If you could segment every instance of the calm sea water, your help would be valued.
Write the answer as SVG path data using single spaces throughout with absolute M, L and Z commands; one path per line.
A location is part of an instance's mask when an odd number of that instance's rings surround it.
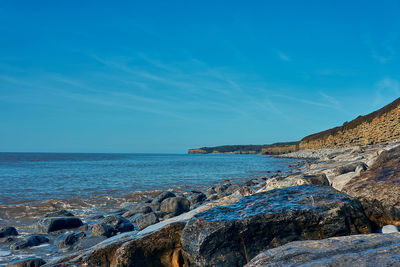
M 239 181 L 253 177 L 267 175 L 268 171 L 272 172 L 278 170 L 284 172 L 289 170 L 293 160 L 283 159 L 275 159 L 260 155 L 199 155 L 155 154 L 65 154 L 43 153 L 0 153 L 0 227 L 13 225 L 23 237 L 35 231 L 32 227 L 44 213 L 61 209 L 68 209 L 85 221 L 90 220 L 91 216 L 108 213 L 128 206 L 136 201 L 138 197 L 148 199 L 155 195 L 154 190 L 161 190 L 171 188 L 180 188 L 181 190 L 200 189 L 214 185 L 226 179 L 231 179 Z M 61 256 L 61 252 L 53 246 L 48 244 L 26 250 L 10 250 L 9 244 L 0 243 L 0 266 L 5 266 L 10 260 L 34 255 L 45 259 Z
M 11 204 L 35 201 L 44 201 L 50 199 L 65 199 L 79 197 L 83 198 L 98 195 L 120 195 L 135 191 L 161 189 L 176 187 L 184 187 L 191 188 L 212 185 L 224 179 L 240 179 L 245 177 L 265 175 L 266 171 L 287 170 L 289 160 L 272 158 L 260 155 L 197 155 L 175 154 L 83 154 L 61 153 L 0 153 L 0 204 Z

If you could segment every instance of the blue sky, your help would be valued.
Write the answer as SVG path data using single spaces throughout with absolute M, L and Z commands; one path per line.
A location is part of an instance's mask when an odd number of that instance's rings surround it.
M 228 144 L 259 144 L 298 140 L 307 135 L 339 125 L 360 115 L 369 113 L 389 103 L 400 96 L 400 38 L 399 1 L 277 1 L 0 1 L 0 151 L 97 152 L 162 152 L 185 153 L 187 148 Z

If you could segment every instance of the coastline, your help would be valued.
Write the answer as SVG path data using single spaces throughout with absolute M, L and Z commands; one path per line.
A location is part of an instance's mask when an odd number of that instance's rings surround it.
M 218 182 L 214 182 L 211 186 L 201 186 L 190 188 L 185 186 L 163 189 L 143 190 L 112 197 L 107 195 L 94 197 L 90 200 L 82 199 L 53 199 L 27 206 L 23 204 L 4 211 L 11 217 L 15 217 L 15 223 L 8 223 L 3 226 L 11 226 L 16 228 L 19 235 L 6 238 L 0 237 L 0 266 L 2 267 L 11 261 L 19 258 L 22 259 L 32 254 L 42 258 L 46 261 L 50 261 L 60 257 L 63 257 L 76 250 L 68 248 L 57 248 L 56 243 L 64 236 L 69 233 L 78 232 L 84 232 L 89 240 L 92 235 L 92 230 L 93 226 L 101 224 L 104 218 L 110 216 L 117 216 L 132 222 L 137 232 L 137 225 L 135 216 L 148 215 L 148 210 L 144 211 L 138 206 L 151 206 L 155 210 L 150 212 L 152 214 L 157 214 L 157 218 L 152 221 L 154 223 L 166 220 L 173 215 L 155 213 L 160 207 L 155 208 L 153 201 L 158 195 L 170 192 L 176 197 L 190 200 L 190 210 L 196 209 L 198 206 L 214 202 L 231 194 L 238 189 L 248 184 L 253 185 L 274 176 L 287 176 L 293 173 L 297 173 L 305 161 L 302 159 L 287 162 L 288 167 L 287 171 L 282 170 L 272 171 L 264 171 L 269 174 L 261 176 L 256 174 L 255 177 L 246 177 L 229 179 L 225 179 Z M 67 228 L 59 231 L 46 233 L 39 233 L 35 228 L 38 222 L 42 219 L 53 215 L 66 210 L 71 213 L 83 222 L 82 226 L 76 228 Z M 47 242 L 36 244 L 25 249 L 20 249 L 16 250 L 9 247 L 14 244 L 26 240 L 29 236 L 44 235 L 49 239 Z M 102 237 L 95 240 L 88 245 L 94 245 L 108 239 Z M 160 200 L 158 206 L 162 205 Z M 78 251 L 83 250 L 81 246 Z
M 113 261 L 132 261 L 130 250 L 120 250 L 130 244 L 135 244 L 140 247 L 142 240 L 152 240 L 150 247 L 145 249 L 164 251 L 169 254 L 180 253 L 182 261 L 201 266 L 209 266 L 203 262 L 205 256 L 191 252 L 191 246 L 202 245 L 192 243 L 188 245 L 186 240 L 197 240 L 190 234 L 201 230 L 197 228 L 209 220 L 219 222 L 222 228 L 228 227 L 230 220 L 235 217 L 230 212 L 238 213 L 242 208 L 247 212 L 239 217 L 263 216 L 270 212 L 248 206 L 260 196 L 264 196 L 259 201 L 267 201 L 287 195 L 289 201 L 298 194 L 303 195 L 300 206 L 292 202 L 288 205 L 283 205 L 281 199 L 277 203 L 279 209 L 286 213 L 287 208 L 303 209 L 307 207 L 306 201 L 311 201 L 311 205 L 322 205 L 322 210 L 326 209 L 326 217 L 333 216 L 335 227 L 321 230 L 325 234 L 321 235 L 322 239 L 337 236 L 361 234 L 368 240 L 370 233 L 382 232 L 386 225 L 372 224 L 371 218 L 367 219 L 365 209 L 358 200 L 340 192 L 352 179 L 366 172 L 379 158 L 382 153 L 399 147 L 400 142 L 393 142 L 384 144 L 338 149 L 308 150 L 274 156 L 280 158 L 293 158 L 295 163 L 288 173 L 274 173 L 267 177 L 262 177 L 251 179 L 243 183 L 236 184 L 231 181 L 207 188 L 204 193 L 194 190 L 190 192 L 180 192 L 176 190 L 169 190 L 130 207 L 126 207 L 109 214 L 105 217 L 113 216 L 116 221 L 110 224 L 115 227 L 122 224 L 128 225 L 131 221 L 143 225 L 138 229 L 132 227 L 127 230 L 116 231 L 107 238 L 107 233 L 102 233 L 87 247 L 82 246 L 82 240 L 90 239 L 94 240 L 94 229 L 100 225 L 104 225 L 106 217 L 99 218 L 93 218 L 78 228 L 65 229 L 55 233 L 47 233 L 52 237 L 49 242 L 53 244 L 60 242 L 60 238 L 69 233 L 84 233 L 85 237 L 66 247 L 61 253 L 51 255 L 46 266 L 54 266 L 59 263 L 65 266 L 72 266 L 91 265 L 99 260 L 98 252 L 106 253 L 108 260 Z M 353 216 L 352 220 L 355 225 L 338 232 L 334 230 L 342 219 Z M 294 240 L 308 239 L 315 234 L 310 226 L 303 225 L 302 231 L 311 233 L 293 236 Z M 177 237 L 172 248 L 160 241 L 165 234 Z M 355 209 L 349 214 L 336 213 L 337 206 L 345 205 L 345 210 Z M 325 207 L 326 203 L 334 202 L 343 197 L 345 202 L 338 202 L 335 207 Z M 150 261 L 157 261 L 158 255 L 149 254 L 145 260 Z M 173 257 L 168 259 L 164 266 L 172 266 L 177 259 Z M 256 256 L 262 249 L 258 247 L 252 249 L 252 257 Z M 297 218 L 291 217 L 286 219 L 300 225 L 305 222 L 299 222 Z M 242 261 L 251 265 L 250 257 L 245 257 Z M 221 259 L 214 255 L 209 259 L 217 262 Z M 121 218 L 131 218 L 127 221 L 117 221 Z M 44 253 L 51 254 L 51 250 L 46 249 Z M 393 239 L 397 243 L 398 236 L 394 235 Z M 55 245 L 45 245 L 49 248 Z M 294 189 L 299 193 L 293 194 Z M 245 205 L 240 203 L 244 202 L 249 202 Z M 189 201 L 190 208 L 185 200 Z M 288 243 L 284 240 L 282 245 Z M 306 215 L 311 211 L 306 210 Z M 235 207 L 232 211 L 229 207 Z M 332 194 L 336 196 L 331 199 Z M 277 247 L 273 244 L 271 248 Z M 200 220 L 201 224 L 196 224 Z M 102 231 L 106 231 L 103 226 Z

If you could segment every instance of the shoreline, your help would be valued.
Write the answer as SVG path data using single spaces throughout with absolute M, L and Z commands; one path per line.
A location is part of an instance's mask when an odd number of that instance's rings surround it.
M 164 191 L 159 195 L 142 202 L 138 206 L 124 207 L 100 218 L 85 219 L 86 223 L 77 229 L 62 230 L 54 236 L 54 233 L 48 233 L 50 245 L 42 245 L 45 253 L 52 255 L 51 258 L 37 253 L 47 261 L 54 262 L 46 266 L 51 266 L 57 262 L 64 262 L 73 259 L 71 264 L 80 264 L 84 261 L 86 256 L 91 258 L 98 249 L 103 250 L 118 244 L 118 246 L 155 235 L 175 225 L 185 225 L 194 220 L 200 215 L 225 206 L 236 205 L 249 196 L 254 196 L 262 194 L 269 194 L 278 190 L 288 190 L 299 186 L 305 190 L 307 186 L 313 190 L 318 190 L 321 185 L 341 191 L 346 184 L 372 166 L 383 152 L 399 146 L 400 142 L 360 147 L 355 147 L 340 149 L 331 149 L 299 151 L 274 157 L 281 158 L 292 158 L 296 162 L 286 174 L 278 172 L 268 177 L 253 178 L 241 183 L 235 184 L 228 181 L 219 185 L 209 187 L 203 192 L 193 190 L 189 193 L 176 190 L 170 190 Z M 138 229 L 132 228 L 128 231 L 117 231 L 113 237 L 107 238 L 103 235 L 97 236 L 96 242 L 88 247 L 81 246 L 82 240 L 93 238 L 93 229 L 99 225 L 103 225 L 105 217 L 116 216 L 124 218 L 128 217 L 128 221 L 138 224 L 145 223 Z M 75 244 L 56 252 L 53 246 L 64 234 L 83 232 L 86 236 Z M 168 199 L 182 201 L 188 200 L 191 208 L 185 208 L 179 212 L 166 213 L 164 202 L 168 202 Z M 382 227 L 378 228 L 374 227 L 364 233 L 381 231 Z M 142 210 L 146 206 L 151 207 L 150 212 Z M 174 195 L 165 198 L 170 192 Z M 363 163 L 367 166 L 364 170 Z M 311 194 L 312 204 L 314 200 Z M 131 211 L 137 209 L 135 213 Z
M 4 259 L 0 261 L 0 266 L 2 267 L 9 261 L 19 258 L 23 258 L 32 254 L 41 257 L 47 261 L 51 259 L 68 255 L 71 252 L 68 250 L 55 248 L 54 246 L 58 239 L 75 229 L 67 229 L 54 233 L 47 233 L 45 237 L 49 238 L 49 242 L 29 247 L 27 250 L 9 250 L 10 245 L 32 235 L 36 235 L 39 233 L 35 230 L 35 226 L 40 219 L 47 216 L 46 214 L 56 213 L 63 210 L 67 210 L 82 220 L 84 225 L 74 230 L 85 231 L 90 236 L 90 228 L 99 223 L 107 216 L 120 216 L 131 221 L 135 214 L 133 212 L 130 217 L 122 215 L 131 210 L 136 205 L 150 205 L 152 200 L 161 194 L 168 192 L 175 194 L 174 196 L 192 200 L 193 195 L 205 195 L 204 199 L 190 208 L 191 210 L 196 208 L 201 204 L 207 204 L 222 198 L 232 193 L 239 188 L 253 181 L 264 181 L 269 178 L 277 175 L 286 176 L 299 171 L 299 167 L 306 161 L 302 160 L 287 161 L 287 171 L 265 171 L 266 175 L 255 175 L 238 178 L 225 179 L 215 182 L 210 186 L 205 185 L 201 186 L 187 188 L 183 186 L 165 189 L 142 190 L 129 193 L 119 197 L 106 195 L 92 197 L 91 200 L 75 199 L 50 199 L 45 201 L 27 205 L 22 203 L 11 208 L 16 215 L 13 222 L 9 220 L 6 224 L 2 223 L 3 226 L 14 226 L 18 231 L 19 235 L 13 240 L 9 240 L 0 237 L 0 254 Z M 163 221 L 163 218 L 157 216 L 157 221 Z M 5 211 L 12 216 L 10 211 Z M 95 240 L 98 242 L 104 241 L 102 240 Z

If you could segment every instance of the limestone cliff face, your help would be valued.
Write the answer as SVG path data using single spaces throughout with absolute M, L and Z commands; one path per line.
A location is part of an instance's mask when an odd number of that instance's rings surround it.
M 298 151 L 299 149 L 299 144 L 293 144 L 289 145 L 284 145 L 267 147 L 262 149 L 261 154 L 276 155 L 284 154 Z
M 365 116 L 360 116 L 354 120 L 341 126 L 322 132 L 308 136 L 302 139 L 299 145 L 300 149 L 309 149 L 336 148 L 350 146 L 360 146 L 373 144 L 396 140 L 400 138 L 400 98 L 399 98 L 383 108 Z

